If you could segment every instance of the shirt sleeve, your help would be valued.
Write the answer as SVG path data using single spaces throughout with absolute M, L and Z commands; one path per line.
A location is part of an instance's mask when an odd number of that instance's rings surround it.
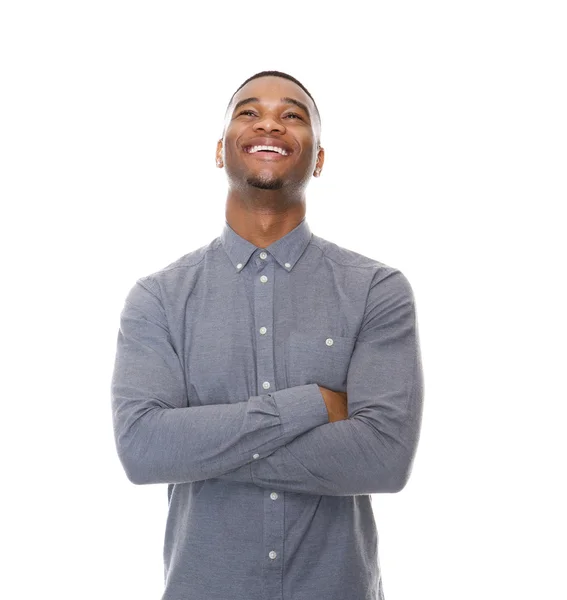
M 311 494 L 336 496 L 399 492 L 406 484 L 411 472 L 420 434 L 423 403 L 423 376 L 416 310 L 412 289 L 406 277 L 397 269 L 373 283 L 370 289 L 364 318 L 350 362 L 347 377 L 348 419 L 321 425 L 301 435 L 257 462 L 221 475 L 221 479 L 253 483 L 263 488 Z
M 226 398 L 219 398 L 215 404 L 189 407 L 184 368 L 172 344 L 166 317 L 157 287 L 147 278 L 137 281 L 127 296 L 120 318 L 115 361 L 111 384 L 111 401 L 114 436 L 118 455 L 129 480 L 136 484 L 191 482 L 211 478 L 259 459 L 309 430 L 328 421 L 327 408 L 317 384 L 303 385 L 245 399 L 241 402 L 231 402 Z

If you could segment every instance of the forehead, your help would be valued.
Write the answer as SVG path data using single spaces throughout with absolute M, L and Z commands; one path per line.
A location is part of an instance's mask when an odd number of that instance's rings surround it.
M 299 100 L 308 106 L 312 115 L 315 109 L 311 98 L 298 85 L 291 81 L 280 77 L 270 76 L 263 76 L 249 82 L 236 93 L 231 104 L 233 106 L 240 100 L 251 97 L 257 97 L 262 102 L 278 104 L 282 97 L 290 97 Z

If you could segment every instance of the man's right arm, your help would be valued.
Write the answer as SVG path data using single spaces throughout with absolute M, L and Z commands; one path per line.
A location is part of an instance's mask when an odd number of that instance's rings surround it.
M 318 384 L 308 384 L 248 398 L 241 402 L 229 403 L 223 397 L 210 405 L 189 407 L 183 367 L 171 343 L 167 322 L 157 288 L 148 278 L 137 281 L 127 296 L 120 318 L 116 355 L 111 385 L 114 436 L 118 454 L 129 480 L 136 484 L 189 482 L 213 478 L 269 455 L 295 438 L 315 427 L 329 422 L 330 415 Z

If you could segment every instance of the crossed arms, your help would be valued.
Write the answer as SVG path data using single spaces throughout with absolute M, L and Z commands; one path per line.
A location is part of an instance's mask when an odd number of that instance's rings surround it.
M 187 407 L 184 368 L 172 346 L 158 288 L 151 279 L 138 280 L 128 295 L 122 313 L 111 387 L 113 426 L 118 455 L 129 479 L 135 484 L 189 482 L 213 478 L 235 481 L 275 490 L 334 496 L 397 492 L 405 486 L 410 475 L 420 433 L 423 399 L 423 377 L 415 305 L 411 285 L 399 270 L 377 273 L 370 287 L 365 313 L 350 362 L 347 377 L 348 419 L 331 422 L 319 387 L 316 383 L 293 387 L 231 403 L 220 397 L 217 404 Z

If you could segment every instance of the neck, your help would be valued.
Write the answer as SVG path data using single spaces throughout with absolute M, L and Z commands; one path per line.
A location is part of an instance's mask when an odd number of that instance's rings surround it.
M 258 247 L 267 247 L 294 229 L 305 218 L 306 212 L 305 196 L 293 198 L 285 197 L 281 190 L 253 189 L 252 193 L 242 194 L 234 190 L 229 190 L 226 203 L 225 218 L 230 227 L 240 236 Z

